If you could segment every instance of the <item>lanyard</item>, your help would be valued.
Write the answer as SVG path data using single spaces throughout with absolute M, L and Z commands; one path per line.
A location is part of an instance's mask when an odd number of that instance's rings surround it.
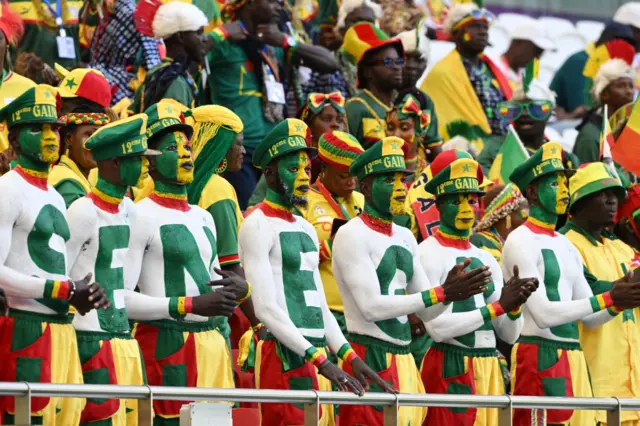
M 266 79 L 273 81 L 280 81 L 279 77 L 279 73 L 277 67 L 273 63 L 269 57 L 267 53 L 267 45 L 263 43 L 260 53 L 262 57 L 264 62 L 263 67 L 264 74 Z M 240 19 L 236 22 L 238 22 L 244 34 L 248 35 L 249 33 L 244 23 Z
M 56 9 L 54 10 L 50 0 L 42 0 L 47 6 L 52 15 L 54 15 L 56 24 L 60 30 L 60 35 L 63 37 L 67 35 L 63 27 L 62 12 L 62 0 L 56 0 Z
M 346 220 L 350 220 L 351 218 L 350 216 L 341 204 L 337 203 L 327 188 L 318 180 L 315 185 L 324 197 L 329 203 L 334 211 L 340 219 Z

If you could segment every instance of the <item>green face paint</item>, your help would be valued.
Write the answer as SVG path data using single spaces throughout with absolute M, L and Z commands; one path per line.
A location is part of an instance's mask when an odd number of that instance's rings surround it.
M 372 179 L 372 202 L 374 209 L 381 217 L 386 218 L 390 216 L 396 216 L 404 214 L 404 202 L 406 198 L 406 189 L 404 185 L 404 174 L 399 172 L 393 173 L 385 173 L 374 175 Z
M 438 209 L 440 213 L 440 223 L 443 232 L 450 235 L 458 237 L 469 237 L 479 209 L 478 194 L 462 193 L 460 194 L 450 194 L 441 197 L 441 201 L 438 205 Z
M 540 207 L 546 212 L 553 215 L 561 215 L 566 213 L 569 201 L 568 179 L 564 173 L 551 173 L 540 178 L 538 186 L 538 196 L 540 203 Z
M 163 135 L 157 149 L 163 153 L 155 159 L 156 168 L 160 175 L 168 181 L 173 183 L 186 184 L 193 182 L 193 160 L 190 146 L 187 136 L 182 132 L 175 132 Z
M 148 175 L 149 169 L 149 162 L 146 157 L 138 156 L 121 157 L 120 172 L 121 183 L 128 186 L 135 186 L 139 188 L 143 188 L 143 183 Z
M 310 163 L 308 154 L 304 151 L 300 151 L 284 156 L 278 159 L 278 177 L 282 187 L 282 194 L 284 198 L 290 200 L 292 205 L 305 205 L 307 202 L 307 194 L 310 183 Z
M 18 141 L 21 149 L 24 155 L 34 160 L 49 164 L 55 163 L 59 157 L 60 138 L 57 129 L 55 129 L 49 124 L 32 124 L 20 128 L 18 136 Z

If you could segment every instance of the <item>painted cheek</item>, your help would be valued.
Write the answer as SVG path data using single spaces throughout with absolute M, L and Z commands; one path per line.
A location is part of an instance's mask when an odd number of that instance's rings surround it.
M 40 149 L 42 156 L 42 161 L 49 163 L 53 163 L 57 161 L 59 157 L 59 149 L 60 143 L 59 136 L 58 132 L 53 130 L 51 125 L 43 125 L 40 141 Z
M 567 199 L 569 196 L 569 190 L 567 184 L 567 178 L 562 175 L 558 175 L 557 180 L 558 184 L 556 194 L 556 214 L 564 214 L 566 211 L 568 206 Z
M 141 157 L 141 169 L 137 184 L 136 185 L 137 188 L 143 188 L 145 179 L 149 176 L 149 162 L 148 158 L 144 157 Z
M 456 224 L 456 228 L 462 230 L 466 230 L 470 229 L 473 225 L 474 221 L 468 219 L 475 219 L 477 213 L 472 206 L 469 201 L 470 199 L 467 197 L 461 196 L 460 200 L 460 204 L 458 207 L 458 211 L 455 217 Z
M 390 202 L 390 212 L 394 215 L 400 215 L 404 214 L 404 202 L 395 199 L 403 196 L 406 197 L 406 189 L 402 181 L 402 173 L 396 173 L 392 190 Z

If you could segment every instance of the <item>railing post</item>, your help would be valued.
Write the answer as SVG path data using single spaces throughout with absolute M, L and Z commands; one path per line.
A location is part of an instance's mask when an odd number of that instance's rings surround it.
M 383 413 L 384 417 L 384 426 L 398 426 L 398 414 L 399 406 L 398 395 L 394 393 L 395 399 L 393 405 L 385 405 Z
M 153 422 L 153 392 L 150 386 L 146 386 L 149 392 L 149 397 L 146 399 L 138 399 L 138 426 L 152 426 Z
M 611 410 L 607 411 L 607 426 L 621 426 L 621 405 L 619 399 L 614 397 L 614 398 L 617 402 L 617 407 L 613 410 Z
M 15 424 L 21 425 L 19 424 L 27 425 L 31 424 L 31 389 L 29 383 L 25 382 L 27 389 L 26 395 L 18 396 L 15 397 Z
M 319 400 L 319 395 L 317 391 L 313 390 L 315 397 L 315 401 L 308 404 L 304 404 L 304 426 L 318 426 L 319 424 L 320 407 Z
M 508 406 L 504 408 L 500 408 L 498 414 L 498 426 L 512 426 L 513 422 L 513 417 L 512 400 L 510 395 L 505 395 L 509 398 Z

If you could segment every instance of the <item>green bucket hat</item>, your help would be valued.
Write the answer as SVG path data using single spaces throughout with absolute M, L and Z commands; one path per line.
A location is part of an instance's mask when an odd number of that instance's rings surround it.
M 512 173 L 509 178 L 520 190 L 524 195 L 528 185 L 538 178 L 551 173 L 560 172 L 564 172 L 568 177 L 574 174 L 576 170 L 570 169 L 566 169 L 563 164 L 564 153 L 561 144 L 557 142 L 548 142 L 543 145 L 528 159 L 517 167 Z
M 407 169 L 405 163 L 405 143 L 402 139 L 392 136 L 386 137 L 376 143 L 357 157 L 350 166 L 350 173 L 355 176 L 361 181 L 369 175 L 390 172 L 402 172 L 408 174 L 414 173 Z
M 56 88 L 48 85 L 41 84 L 31 88 L 26 91 L 16 99 L 0 110 L 0 122 L 6 122 L 9 129 L 17 125 L 37 123 L 47 123 L 64 126 L 63 122 L 58 121 L 58 114 L 61 104 L 61 98 Z
M 468 193 L 485 194 L 480 188 L 480 185 L 484 179 L 483 171 L 478 162 L 474 160 L 472 156 L 464 151 L 454 149 L 445 151 L 438 155 L 431 165 L 431 170 L 434 177 L 424 186 L 427 192 L 436 196 L 436 197 L 447 194 Z
M 311 154 L 315 154 L 316 149 L 310 146 L 310 131 L 306 123 L 301 120 L 292 118 L 282 121 L 269 132 L 258 146 L 255 151 L 252 158 L 253 165 L 258 168 L 265 168 L 272 160 L 295 151 L 306 150 Z
M 92 152 L 93 158 L 98 161 L 119 157 L 133 156 L 137 155 L 152 156 L 162 155 L 160 151 L 148 149 L 146 132 L 147 114 L 141 113 L 112 123 L 100 128 L 88 138 L 85 144 L 85 148 Z
M 570 193 L 570 208 L 579 200 L 587 196 L 606 189 L 613 189 L 621 202 L 625 200 L 626 195 L 626 191 L 619 180 L 613 176 L 605 164 L 601 162 L 595 162 L 582 165 L 570 179 L 569 183 Z
M 182 112 L 183 107 L 171 100 L 164 100 L 150 106 L 144 113 L 148 116 L 146 131 L 148 140 L 156 136 L 175 131 L 181 131 L 187 134 L 188 138 L 192 138 L 193 128 L 185 122 L 184 116 Z

